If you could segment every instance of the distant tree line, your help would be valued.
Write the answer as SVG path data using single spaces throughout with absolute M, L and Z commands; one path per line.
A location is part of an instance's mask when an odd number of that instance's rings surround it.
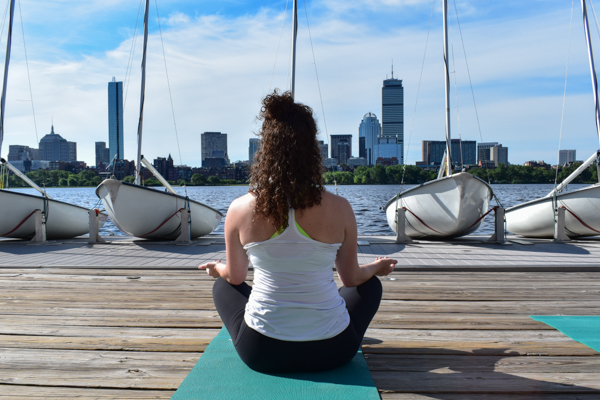
M 26 176 L 39 186 L 44 187 L 67 187 L 96 186 L 101 182 L 101 178 L 93 171 L 89 170 L 82 171 L 76 174 L 68 171 L 54 170 L 40 170 L 42 169 L 25 173 Z M 28 186 L 22 179 L 12 173 L 8 179 L 8 187 L 26 187 Z
M 92 170 L 85 170 L 76 174 L 68 171 L 54 170 L 40 170 L 42 169 L 25 173 L 26 176 L 39 186 L 44 187 L 94 187 L 99 185 L 103 179 Z M 206 186 L 245 184 L 245 181 L 239 182 L 233 179 L 227 179 L 223 180 L 216 176 L 209 176 L 208 178 L 201 174 L 196 173 L 192 175 L 190 181 L 187 182 L 181 178 L 177 181 L 168 181 L 170 185 Z M 21 178 L 11 173 L 8 178 L 8 187 L 29 187 Z M 153 177 L 144 181 L 144 185 L 149 186 L 163 186 L 158 180 Z M 128 176 L 123 179 L 124 182 L 133 183 L 135 179 L 133 176 Z
M 387 166 L 377 165 L 371 167 L 359 166 L 352 171 L 343 171 L 327 172 L 323 175 L 326 185 L 335 183 L 344 185 L 357 184 L 399 184 L 403 182 L 407 184 L 420 184 L 437 178 L 438 171 L 432 170 L 425 170 L 413 165 L 405 165 Z M 518 165 L 508 165 L 500 164 L 496 169 L 471 168 L 468 172 L 488 182 L 506 184 L 547 183 L 554 183 L 557 170 Z M 592 165 L 578 176 L 572 183 L 598 183 L 598 175 L 596 166 Z M 562 181 L 574 171 L 580 164 L 559 168 L 558 177 L 558 182 Z
M 336 183 L 341 185 L 362 184 L 420 184 L 437 178 L 437 171 L 431 170 L 425 170 L 413 165 L 404 165 L 388 166 L 377 165 L 370 167 L 360 166 L 351 171 L 345 171 L 325 172 L 323 176 L 326 184 Z M 471 168 L 468 172 L 488 182 L 506 184 L 554 183 L 556 170 L 518 165 L 508 165 L 500 164 L 496 169 Z M 39 186 L 50 187 L 77 187 L 96 186 L 100 184 L 102 178 L 91 170 L 85 170 L 76 174 L 68 171 L 52 170 L 35 170 L 25 175 Z M 181 179 L 177 181 L 168 181 L 171 185 L 208 186 L 246 184 L 246 181 L 237 181 L 233 179 L 221 179 L 217 176 L 211 176 L 207 177 L 198 173 L 194 173 L 189 181 Z M 592 165 L 577 177 L 572 183 L 598 183 L 598 174 L 596 166 Z M 559 169 L 558 176 L 558 182 L 562 181 L 580 165 L 576 164 Z M 26 183 L 12 173 L 8 179 L 8 187 L 26 187 Z M 145 180 L 144 184 L 148 186 L 161 186 L 160 182 L 153 177 Z M 134 182 L 134 176 L 126 176 L 123 182 Z

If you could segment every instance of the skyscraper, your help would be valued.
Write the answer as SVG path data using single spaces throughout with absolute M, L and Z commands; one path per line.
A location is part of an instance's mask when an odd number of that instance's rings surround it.
M 117 82 L 114 76 L 111 82 L 108 83 L 108 115 L 109 137 L 109 162 L 111 165 L 114 159 L 120 160 L 124 159 L 124 147 L 123 143 L 124 139 L 123 126 L 123 99 L 122 82 Z
M 346 164 L 347 160 L 352 156 L 352 135 L 331 135 L 331 158 L 334 158 L 338 160 L 338 164 Z M 340 160 L 344 160 L 343 162 Z
M 106 148 L 106 142 L 95 142 L 95 164 L 97 168 L 100 164 L 103 164 L 106 168 L 110 163 L 111 159 L 110 158 L 110 153 L 109 148 Z
M 261 139 L 257 138 L 250 138 L 249 141 L 249 159 L 250 163 L 252 163 L 254 159 L 255 155 L 259 148 L 261 143 Z
M 324 143 L 324 141 L 320 140 L 318 140 L 318 146 L 323 160 L 329 158 L 328 153 L 328 144 Z
M 359 126 L 359 157 L 364 157 L 367 161 L 367 165 L 374 165 L 376 160 L 375 156 L 375 147 L 378 143 L 377 139 L 381 134 L 381 126 L 375 114 L 370 112 L 365 114 Z M 361 145 L 364 140 L 364 150 Z M 364 151 L 364 154 L 360 153 Z
M 207 164 L 215 165 L 214 160 L 207 160 L 210 159 L 221 159 L 219 163 L 221 165 L 229 165 L 229 160 L 227 150 L 227 135 L 220 132 L 205 132 L 201 134 L 201 159 L 203 168 Z
M 404 139 L 404 135 L 403 92 L 402 80 L 395 79 L 393 76 L 393 67 L 392 69 L 392 78 L 383 81 L 382 94 L 382 138 L 396 138 L 396 144 L 398 148 L 396 152 L 399 156 L 399 163 L 404 165 L 403 149 Z
M 560 165 L 564 165 L 571 162 L 575 162 L 576 160 L 576 150 L 559 150 L 559 159 L 558 164 Z
M 460 139 L 451 139 L 452 165 L 459 167 L 470 165 L 476 165 L 476 141 L 464 141 Z M 439 166 L 441 162 L 446 149 L 446 141 L 422 141 L 422 165 L 432 165 Z
M 69 142 L 54 132 L 53 124 L 52 127 L 51 132 L 43 137 L 40 141 L 39 146 L 39 155 L 42 160 L 51 161 L 51 162 L 58 161 L 72 162 L 77 160 L 77 147 L 75 142 Z
M 477 146 L 477 159 L 478 163 L 481 162 L 484 164 L 487 162 L 494 162 L 496 168 L 500 162 L 505 165 L 509 165 L 508 160 L 508 148 L 504 147 L 496 142 L 488 142 L 486 143 L 479 143 Z

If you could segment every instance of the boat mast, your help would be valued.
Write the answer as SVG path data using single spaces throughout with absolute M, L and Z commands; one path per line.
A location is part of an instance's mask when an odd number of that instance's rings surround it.
M 591 40 L 589 30 L 589 26 L 587 14 L 586 2 L 585 0 L 581 0 L 583 19 L 584 31 L 586 38 L 592 83 L 595 108 L 595 118 L 597 133 L 600 141 L 600 111 L 598 99 L 598 84 L 595 69 Z M 564 179 L 562 183 L 553 189 L 546 197 L 550 197 L 561 192 L 564 187 L 573 180 L 592 164 L 598 161 L 600 150 L 593 153 L 591 157 L 572 173 L 568 177 Z
M 586 2 L 585 0 L 581 0 L 583 16 L 584 29 L 588 51 L 589 62 L 590 66 L 590 70 L 592 81 L 594 99 L 595 107 L 595 119 L 598 137 L 600 143 L 600 111 L 598 97 L 598 84 L 595 69 L 592 46 L 590 37 L 588 19 L 587 15 Z
M 144 28 L 143 54 L 141 67 L 142 73 L 141 85 L 140 108 L 137 137 L 138 141 L 138 148 L 136 168 L 137 168 L 136 182 L 137 186 L 141 184 L 141 159 L 142 155 L 141 151 L 142 143 L 143 111 L 144 110 L 145 90 L 146 66 L 147 41 L 148 39 L 148 22 L 149 4 L 149 0 L 146 0 L 145 5 Z
M 291 78 L 290 91 L 294 99 L 295 93 L 295 75 L 296 53 L 296 42 L 298 25 L 297 20 L 297 0 L 293 0 L 292 21 L 292 38 L 291 71 Z
M 451 162 L 452 157 L 451 150 L 450 116 L 450 104 L 449 95 L 450 87 L 449 76 L 448 53 L 448 37 L 447 16 L 448 0 L 443 0 L 443 19 L 444 41 L 443 49 L 445 82 L 445 109 L 446 113 L 445 115 L 446 121 L 445 125 L 446 131 L 446 175 L 452 175 Z
M 0 151 L 1 151 L 4 133 L 5 100 L 6 100 L 7 83 L 9 64 L 11 51 L 12 35 L 12 31 L 14 12 L 14 0 L 11 0 L 10 5 L 9 28 L 8 26 L 7 42 L 5 59 L 4 72 L 2 92 L 0 103 Z

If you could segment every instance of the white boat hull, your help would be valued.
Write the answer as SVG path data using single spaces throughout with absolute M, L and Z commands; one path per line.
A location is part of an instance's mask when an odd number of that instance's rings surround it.
M 181 233 L 181 209 L 189 208 L 191 220 L 191 237 L 194 238 L 206 235 L 215 230 L 221 221 L 223 216 L 219 211 L 201 203 L 187 199 L 185 197 L 144 187 L 126 183 L 113 179 L 106 179 L 96 188 L 96 194 L 100 197 L 109 216 L 115 225 L 124 232 L 130 235 L 143 238 L 175 240 Z
M 388 223 L 394 232 L 397 232 L 396 215 L 396 208 L 406 208 L 405 216 L 406 220 L 405 227 L 406 234 L 412 238 L 441 239 L 466 235 L 476 230 L 481 224 L 483 215 L 488 211 L 489 203 L 493 195 L 491 187 L 482 180 L 468 173 L 463 172 L 431 181 L 417 187 L 412 188 L 391 199 L 385 206 L 385 210 Z
M 45 211 L 47 216 L 46 225 L 46 239 L 51 240 L 67 239 L 89 233 L 89 214 L 86 208 L 43 197 L 7 190 L 0 190 L 0 237 L 30 239 L 35 235 L 35 222 L 33 214 L 36 209 Z M 106 220 L 106 214 L 103 218 L 99 218 L 99 225 L 102 226 Z
M 600 235 L 600 183 L 585 188 L 556 195 L 557 207 L 566 207 L 565 218 L 565 230 L 567 235 L 571 237 Z M 553 197 L 544 197 L 512 207 L 506 210 L 506 230 L 512 233 L 527 237 L 554 238 L 554 214 Z

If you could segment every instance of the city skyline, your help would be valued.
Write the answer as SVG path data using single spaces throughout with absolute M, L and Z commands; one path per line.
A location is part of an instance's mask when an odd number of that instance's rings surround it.
M 149 159 L 170 151 L 178 164 L 200 165 L 199 134 L 204 131 L 229 132 L 231 161 L 247 159 L 249 137 L 260 130 L 255 118 L 260 108 L 260 99 L 275 87 L 287 88 L 288 8 L 279 55 L 275 63 L 285 5 L 285 1 L 232 3 L 179 0 L 158 2 L 181 152 L 180 158 L 175 137 L 156 17 L 151 19 L 144 127 L 144 153 Z M 421 67 L 432 8 L 432 1 L 376 0 L 348 2 L 318 0 L 306 2 L 325 116 L 322 112 L 305 17 L 300 12 L 296 98 L 312 107 L 319 122 L 320 138 L 328 145 L 328 136 L 353 132 L 369 110 L 380 116 L 380 85 L 394 59 L 394 77 L 403 80 L 405 105 L 404 154 L 407 165 L 420 160 L 420 141 L 443 139 L 443 83 L 441 59 L 441 16 L 439 4 L 435 3 L 422 80 Z M 511 148 L 511 163 L 520 164 L 533 159 L 557 164 L 571 9 L 565 2 L 546 0 L 543 7 L 514 0 L 494 3 L 466 0 L 457 4 L 481 130 L 481 138 L 472 106 L 471 92 L 452 4 L 450 10 L 456 67 L 451 79 L 451 109 L 460 104 L 460 127 L 453 115 L 451 137 L 482 142 L 496 140 Z M 53 116 L 63 135 L 78 143 L 78 158 L 93 166 L 96 141 L 107 141 L 106 82 L 113 76 L 124 83 L 125 131 L 135 133 L 139 111 L 139 47 L 133 55 L 130 79 L 125 79 L 138 3 L 121 1 L 80 3 L 72 0 L 57 2 L 32 0 L 21 5 L 39 136 Z M 597 146 L 588 62 L 580 19 L 580 7 L 575 3 L 562 147 L 576 150 L 584 160 Z M 3 157 L 12 143 L 36 147 L 21 33 L 16 30 L 9 74 Z M 126 134 L 124 146 L 125 157 L 132 160 L 136 151 L 135 134 Z M 353 137 L 354 156 L 358 155 L 358 134 Z M 600 42 L 594 30 L 592 40 L 596 47 Z M 419 85 L 418 106 L 414 112 Z

